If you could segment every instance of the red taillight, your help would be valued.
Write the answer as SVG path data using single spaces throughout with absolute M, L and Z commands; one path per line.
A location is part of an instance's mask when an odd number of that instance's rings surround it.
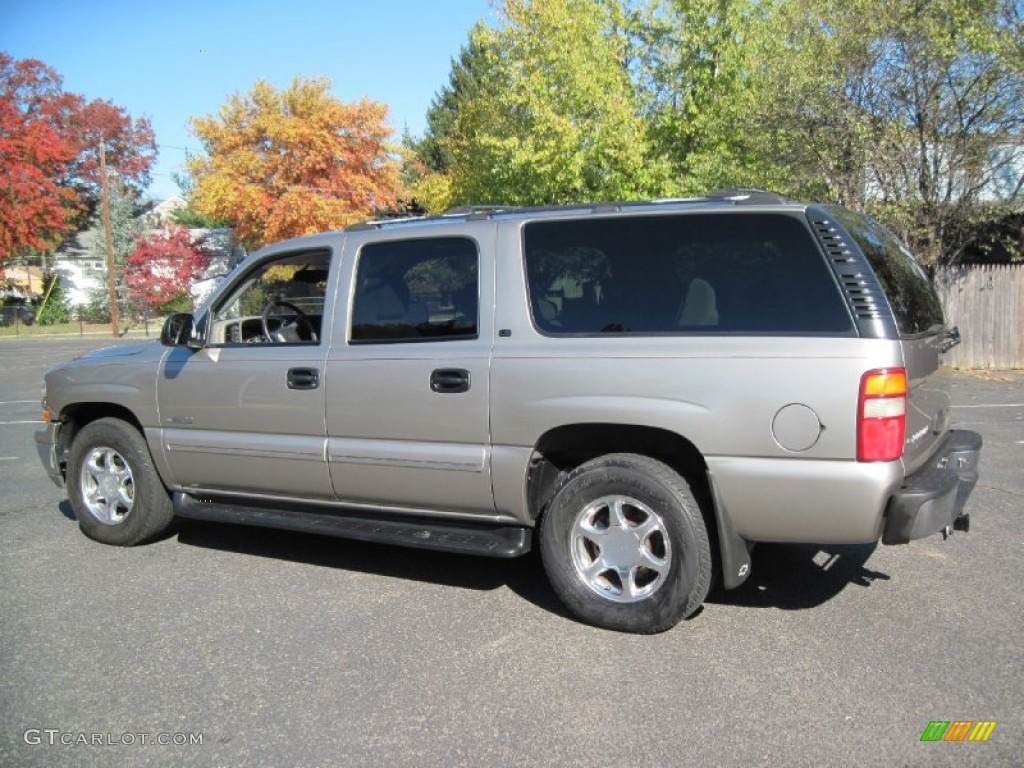
M 907 386 L 906 371 L 902 368 L 870 370 L 861 377 L 858 407 L 857 434 L 857 460 L 863 462 L 892 461 L 902 457 L 906 422 Z

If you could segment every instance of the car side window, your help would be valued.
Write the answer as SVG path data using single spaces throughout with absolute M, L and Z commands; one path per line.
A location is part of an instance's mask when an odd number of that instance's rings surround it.
M 534 324 L 543 333 L 550 335 L 645 334 L 784 334 L 853 335 L 853 324 L 837 286 L 805 223 L 790 215 L 763 213 L 737 215 L 696 214 L 532 222 L 524 227 L 525 269 Z
M 944 324 L 942 307 L 934 288 L 924 270 L 911 253 L 896 236 L 876 221 L 867 216 L 834 207 L 832 211 L 863 251 L 883 288 L 893 312 L 899 331 L 904 335 L 923 334 L 941 329 Z
M 320 342 L 330 258 L 329 251 L 318 250 L 287 254 L 257 264 L 237 283 L 235 287 L 212 311 L 209 343 L 215 345 L 250 344 L 311 344 Z
M 437 238 L 383 242 L 365 245 L 359 253 L 352 311 L 350 341 L 357 344 L 437 341 L 477 338 L 478 333 L 479 301 L 479 256 L 475 241 L 464 237 Z

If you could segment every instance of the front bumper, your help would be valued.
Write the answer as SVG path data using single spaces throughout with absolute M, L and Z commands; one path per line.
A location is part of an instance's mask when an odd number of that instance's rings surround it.
M 937 533 L 950 530 L 962 516 L 962 511 L 967 499 L 978 479 L 978 468 L 982 439 L 978 433 L 966 430 L 954 430 L 949 433 L 926 465 L 905 479 L 901 487 L 888 503 L 882 537 L 883 544 L 902 544 Z M 957 526 L 966 529 L 966 520 Z
M 59 433 L 61 426 L 59 422 L 46 423 L 43 429 L 34 433 L 38 455 L 50 478 L 59 488 L 64 488 L 65 482 L 58 455 Z

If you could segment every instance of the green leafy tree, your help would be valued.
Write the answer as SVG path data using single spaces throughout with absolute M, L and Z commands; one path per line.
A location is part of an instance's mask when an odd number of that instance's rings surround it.
M 43 298 L 36 312 L 35 322 L 40 325 L 54 325 L 68 323 L 72 318 L 65 294 L 58 275 L 54 273 L 48 273 L 43 280 Z
M 450 171 L 454 161 L 451 145 L 460 109 L 470 100 L 486 98 L 487 93 L 483 86 L 490 71 L 486 48 L 488 38 L 481 23 L 470 34 L 469 42 L 461 48 L 458 59 L 453 59 L 448 84 L 439 91 L 432 102 L 426 116 L 427 128 L 422 138 L 405 135 L 402 140 L 406 157 L 403 169 L 403 181 L 414 206 L 428 212 L 439 213 L 451 206 L 453 194 Z
M 435 97 L 426 115 L 427 128 L 423 137 L 418 140 L 407 140 L 407 145 L 429 171 L 444 173 L 452 166 L 453 158 L 448 144 L 456 124 L 460 106 L 470 100 L 486 96 L 482 87 L 488 73 L 488 53 L 485 47 L 489 41 L 482 24 L 478 24 L 470 36 L 468 43 L 461 48 L 458 59 L 453 59 L 448 83 Z
M 129 299 L 125 281 L 125 261 L 136 247 L 136 237 L 142 230 L 140 215 L 142 206 L 135 192 L 115 185 L 111 186 L 110 203 L 110 215 L 115 276 L 115 288 L 118 299 L 118 308 L 127 318 L 135 307 Z M 105 278 L 102 285 L 95 288 L 89 293 L 89 317 L 109 317 L 110 311 L 109 292 Z M 97 233 L 92 248 L 94 258 L 107 264 L 106 242 L 101 218 L 98 212 L 94 219 L 93 226 Z
M 981 220 L 992 216 L 995 197 L 1019 210 L 1024 173 L 1024 74 L 1019 54 L 1023 30 L 1016 0 L 935 0 L 897 4 L 880 0 L 789 0 L 773 7 L 763 34 L 752 43 L 749 73 L 754 99 L 733 124 L 734 135 L 749 137 L 751 153 L 765 167 L 773 168 L 783 190 L 799 195 L 837 200 L 846 205 L 871 210 L 915 246 L 919 256 L 929 263 L 956 261 Z
M 917 253 L 930 263 L 956 261 L 981 232 L 1001 231 L 984 223 L 1021 211 L 1024 158 L 1024 51 L 1020 0 L 936 0 L 894 3 L 883 0 L 659 0 L 633 6 L 627 24 L 634 59 L 630 65 L 659 155 L 670 160 L 680 191 L 691 194 L 722 186 L 760 186 L 804 198 L 831 200 L 873 212 L 917 248 Z
M 614 5 L 586 0 L 506 0 L 501 7 L 501 25 L 496 29 L 479 26 L 472 31 L 468 49 L 473 51 L 474 90 L 459 103 L 441 147 L 450 153 L 449 176 L 453 203 L 550 204 L 607 199 L 631 199 L 659 194 L 668 182 L 668 166 L 650 152 L 647 132 L 627 66 L 627 38 L 615 28 Z
M 675 193 L 700 194 L 722 186 L 774 186 L 772 158 L 750 144 L 749 137 L 736 131 L 737 125 L 756 102 L 751 76 L 759 67 L 754 56 L 756 38 L 764 27 L 768 3 L 755 0 L 655 0 L 632 9 L 626 17 L 625 28 L 632 40 L 630 65 L 657 154 L 671 163 Z

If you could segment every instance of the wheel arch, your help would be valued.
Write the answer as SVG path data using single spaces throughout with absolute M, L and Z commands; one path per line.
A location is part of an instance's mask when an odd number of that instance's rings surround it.
M 718 493 L 703 454 L 691 440 L 671 430 L 645 425 L 605 423 L 581 423 L 555 427 L 544 433 L 536 443 L 528 465 L 526 495 L 528 512 L 533 521 L 538 521 L 560 485 L 572 469 L 598 456 L 613 453 L 632 453 L 646 456 L 660 461 L 675 471 L 687 482 L 699 504 L 714 556 L 714 573 L 727 590 L 743 584 L 750 572 L 750 545 L 737 535 Z
M 529 465 L 526 494 L 529 513 L 532 519 L 537 520 L 564 476 L 575 467 L 599 456 L 611 453 L 635 453 L 659 460 L 670 467 L 687 480 L 697 493 L 703 494 L 710 500 L 707 476 L 707 465 L 699 449 L 685 437 L 666 429 L 644 425 L 605 423 L 580 423 L 555 427 L 543 434 L 535 444 Z
M 60 414 L 60 430 L 58 436 L 57 454 L 62 475 L 66 478 L 67 472 L 67 461 L 71 446 L 77 434 L 87 425 L 103 418 L 116 418 L 129 424 L 145 438 L 145 432 L 139 419 L 129 408 L 119 404 L 108 402 L 78 402 L 65 405 Z

